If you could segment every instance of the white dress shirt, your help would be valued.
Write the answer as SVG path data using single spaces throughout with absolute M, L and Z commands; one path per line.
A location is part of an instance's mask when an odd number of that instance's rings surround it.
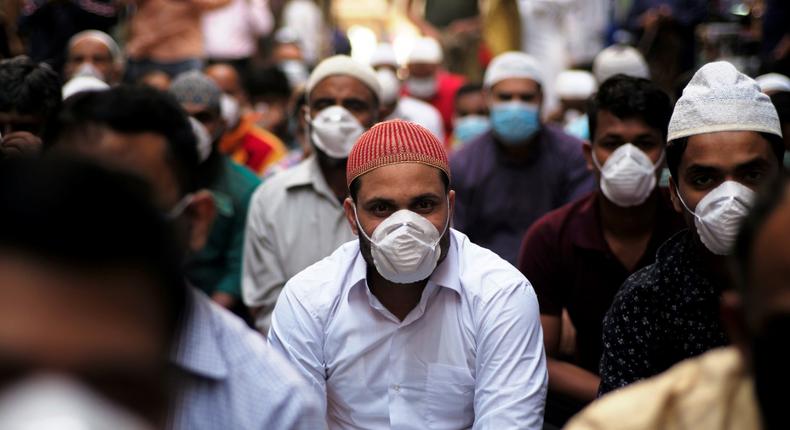
M 242 295 L 245 305 L 252 307 L 262 307 L 255 320 L 256 327 L 264 332 L 268 330 L 270 317 L 281 290 L 289 279 L 312 264 L 331 254 L 339 246 L 355 237 L 346 219 L 342 205 L 325 180 L 315 154 L 296 166 L 276 174 L 262 184 L 252 196 L 248 215 L 242 266 Z
M 366 281 L 367 268 L 357 241 L 346 243 L 330 256 L 300 273 L 287 283 L 273 314 L 269 342 L 287 356 L 303 373 L 323 400 L 330 429 L 541 429 L 547 385 L 547 374 L 537 298 L 529 282 L 518 270 L 491 252 L 472 243 L 461 233 L 451 229 L 451 242 L 447 256 L 430 277 L 418 305 L 401 321 L 388 311 L 370 291 Z
M 409 96 L 401 96 L 395 109 L 385 120 L 397 119 L 401 119 L 413 122 L 421 125 L 426 128 L 434 134 L 440 142 L 444 142 L 445 138 L 444 128 L 441 115 L 437 109 L 430 104 Z

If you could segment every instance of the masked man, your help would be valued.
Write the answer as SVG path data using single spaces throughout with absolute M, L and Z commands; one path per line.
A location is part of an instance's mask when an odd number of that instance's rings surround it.
M 393 120 L 378 124 L 361 136 L 351 152 L 347 167 L 347 184 L 351 197 L 344 201 L 346 219 L 359 239 L 345 244 L 329 256 L 297 275 L 287 284 L 274 311 L 269 342 L 287 355 L 301 370 L 323 402 L 329 428 L 401 429 L 414 428 L 456 429 L 465 428 L 541 429 L 546 385 L 546 372 L 536 298 L 528 281 L 517 270 L 491 252 L 471 243 L 465 235 L 450 228 L 455 194 L 450 188 L 450 170 L 443 144 L 425 128 L 407 121 Z
M 379 109 L 380 87 L 375 73 L 369 66 L 360 64 L 345 56 L 335 56 L 323 61 L 312 73 L 306 88 L 308 103 L 303 112 L 308 123 L 308 133 L 315 153 L 295 167 L 277 174 L 263 184 L 252 197 L 245 240 L 242 287 L 244 303 L 252 309 L 258 329 L 264 331 L 268 330 L 270 316 L 283 285 L 294 275 L 329 254 L 340 245 L 354 237 L 346 223 L 342 203 L 347 193 L 345 181 L 346 160 L 353 144 L 362 133 L 376 122 Z
M 675 210 L 683 215 L 689 228 L 673 236 L 658 250 L 655 263 L 629 277 L 620 289 L 603 322 L 603 352 L 600 366 L 601 378 L 600 392 L 604 393 L 662 372 L 678 362 L 729 342 L 720 321 L 719 305 L 722 293 L 730 284 L 724 257 L 730 253 L 740 224 L 752 206 L 755 189 L 778 175 L 784 150 L 778 115 L 769 98 L 761 92 L 757 83 L 724 61 L 704 65 L 693 77 L 675 106 L 668 128 L 667 164 L 671 173 L 670 192 Z

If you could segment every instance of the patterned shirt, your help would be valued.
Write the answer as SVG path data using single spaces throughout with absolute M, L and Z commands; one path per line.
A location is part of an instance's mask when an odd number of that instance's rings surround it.
M 619 291 L 604 320 L 603 327 L 603 352 L 600 366 L 601 378 L 599 395 L 662 372 L 678 362 L 703 353 L 715 347 L 728 344 L 728 340 L 720 321 L 719 304 L 723 286 L 716 283 L 703 266 L 701 257 L 705 251 L 691 230 L 686 229 L 673 236 L 658 250 L 655 263 L 629 277 Z
M 173 414 L 170 418 L 168 429 L 320 429 L 325 427 L 324 417 L 319 413 L 319 401 L 309 389 L 306 383 L 279 353 L 268 346 L 260 334 L 248 328 L 243 321 L 211 302 L 207 296 L 198 290 L 190 288 L 188 313 L 171 360 L 179 371 L 178 394 Z

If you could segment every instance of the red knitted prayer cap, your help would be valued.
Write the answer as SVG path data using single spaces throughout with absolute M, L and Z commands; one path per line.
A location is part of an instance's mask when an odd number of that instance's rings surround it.
M 353 180 L 362 175 L 379 167 L 401 163 L 422 163 L 436 168 L 444 172 L 450 178 L 450 172 L 447 154 L 443 144 L 427 129 L 417 124 L 407 121 L 395 119 L 377 124 L 360 136 L 349 154 L 347 165 L 347 183 L 349 187 Z

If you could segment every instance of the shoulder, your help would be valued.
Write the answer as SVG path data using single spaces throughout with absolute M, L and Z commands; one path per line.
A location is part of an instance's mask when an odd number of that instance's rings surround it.
M 460 148 L 450 156 L 450 161 L 452 172 L 454 178 L 461 176 L 468 173 L 468 166 L 475 164 L 478 165 L 487 163 L 491 158 L 486 154 L 494 145 L 492 132 L 488 131 Z
M 661 428 L 668 421 L 673 422 L 680 417 L 686 422 L 710 422 L 710 407 L 719 407 L 746 406 L 721 403 L 723 398 L 736 399 L 735 394 L 749 384 L 738 352 L 733 347 L 711 350 L 696 358 L 681 362 L 662 374 L 630 385 L 605 396 L 592 404 L 569 422 L 566 428 L 571 430 L 592 429 L 646 429 Z M 750 412 L 748 408 L 738 408 L 742 415 L 735 419 L 739 422 L 755 422 L 756 415 Z M 735 426 L 732 428 L 756 428 L 749 425 L 744 427 Z M 639 414 L 627 413 L 639 409 Z M 744 400 L 739 395 L 737 400 Z
M 564 205 L 547 213 L 538 219 L 528 230 L 526 234 L 527 240 L 532 236 L 555 239 L 559 239 L 566 231 L 568 224 L 579 216 L 580 210 L 591 203 L 594 197 L 594 192 L 584 197 Z
M 582 149 L 584 142 L 576 137 L 572 136 L 553 124 L 546 124 L 544 127 L 544 139 L 550 143 L 549 148 L 555 151 L 561 152 L 566 155 L 576 153 L 580 156 L 582 156 Z
M 288 190 L 291 185 L 299 178 L 305 176 L 303 170 L 307 167 L 303 165 L 306 161 L 304 161 L 299 164 L 283 171 L 278 172 L 268 178 L 258 187 L 253 195 L 252 200 L 254 206 L 259 206 L 263 208 L 273 209 L 277 208 L 280 204 L 285 203 Z
M 227 175 L 227 179 L 232 189 L 237 191 L 233 193 L 244 197 L 249 197 L 262 181 L 248 168 L 238 164 L 226 158 L 225 161 Z
M 300 272 L 288 281 L 284 287 L 283 293 L 296 301 L 313 316 L 325 322 L 331 311 L 344 294 L 343 290 L 346 285 L 346 277 L 353 269 L 356 259 L 360 252 L 358 240 L 355 239 L 342 245 L 331 254 Z
M 458 274 L 463 290 L 473 301 L 484 304 L 503 296 L 516 292 L 523 292 L 529 295 L 535 296 L 533 288 L 525 276 L 512 265 L 493 252 L 477 245 L 470 241 L 468 237 L 462 233 L 452 230 L 458 248 Z

